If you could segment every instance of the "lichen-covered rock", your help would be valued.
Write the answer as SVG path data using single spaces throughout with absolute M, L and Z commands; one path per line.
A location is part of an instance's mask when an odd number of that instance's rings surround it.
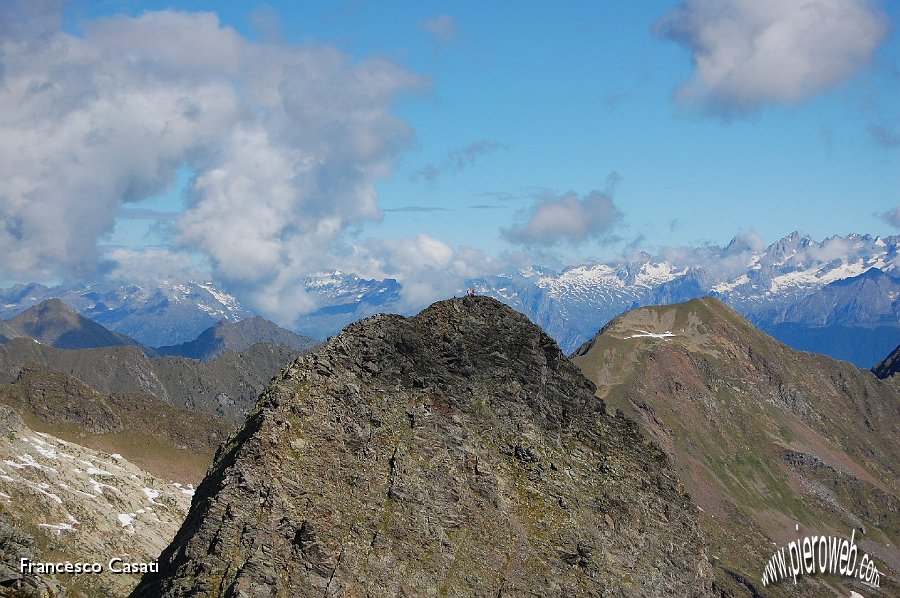
M 660 447 L 641 438 L 633 421 L 607 414 L 593 387 L 564 356 L 553 341 L 521 315 L 491 299 L 479 297 L 441 301 L 413 318 L 378 316 L 353 324 L 315 353 L 299 358 L 267 388 L 243 429 L 221 447 L 214 466 L 196 493 L 186 522 L 160 558 L 160 574 L 145 576 L 134 596 L 517 596 L 712 596 L 712 578 L 695 511 Z

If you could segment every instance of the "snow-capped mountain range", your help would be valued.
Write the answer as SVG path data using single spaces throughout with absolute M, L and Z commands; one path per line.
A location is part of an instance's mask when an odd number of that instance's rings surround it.
M 255 314 L 242 307 L 235 297 L 219 290 L 210 282 L 179 282 L 164 280 L 157 283 L 124 283 L 111 281 L 67 287 L 49 287 L 39 284 L 19 285 L 0 291 L 0 319 L 6 319 L 49 298 L 59 298 L 84 316 L 112 330 L 134 338 L 146 346 L 174 345 L 193 340 L 203 331 L 222 320 L 237 322 Z
M 776 322 L 775 315 L 791 305 L 798 315 L 792 321 L 798 324 L 823 325 L 814 314 L 803 314 L 802 304 L 834 282 L 850 280 L 874 269 L 888 275 L 887 303 L 897 306 L 900 281 L 894 275 L 900 262 L 900 236 L 884 238 L 858 235 L 832 237 L 818 243 L 796 232 L 765 248 L 754 249 L 741 239 L 734 239 L 725 249 L 713 247 L 694 249 L 663 259 L 643 254 L 625 263 L 575 266 L 559 272 L 536 269 L 470 281 L 479 293 L 491 295 L 520 309 L 548 331 L 566 351 L 571 351 L 618 314 L 632 307 L 674 303 L 705 295 L 715 296 L 725 301 L 763 329 Z M 900 324 L 896 316 L 873 320 L 869 316 L 852 324 Z M 858 292 L 855 286 L 847 286 L 844 294 Z
M 724 300 L 762 329 L 799 348 L 822 351 L 867 367 L 885 357 L 900 341 L 900 236 L 882 237 L 863 235 L 834 236 L 819 242 L 795 232 L 765 248 L 747 238 L 736 238 L 725 247 L 669 249 L 657 257 L 644 253 L 614 262 L 582 264 L 558 270 L 538 266 L 459 282 L 458 295 L 473 287 L 478 294 L 493 296 L 529 316 L 570 352 L 617 315 L 635 306 L 675 303 L 710 294 Z M 236 298 L 207 283 L 164 281 L 156 285 L 106 283 L 66 288 L 26 285 L 0 291 L 0 318 L 7 318 L 48 297 L 57 296 L 89 318 L 151 346 L 182 343 L 219 320 L 236 321 L 252 315 Z M 319 309 L 296 318 L 294 331 L 316 338 L 325 338 L 357 319 L 380 312 L 414 311 L 422 306 L 403 308 L 403 284 L 393 279 L 369 279 L 337 271 L 313 275 L 301 281 L 305 292 L 316 298 Z M 836 344 L 834 334 L 843 337 Z

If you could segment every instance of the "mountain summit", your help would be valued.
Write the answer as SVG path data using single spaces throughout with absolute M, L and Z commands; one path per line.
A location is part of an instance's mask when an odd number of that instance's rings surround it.
M 414 317 L 374 316 L 352 325 L 315 352 L 299 358 L 267 388 L 243 429 L 221 447 L 214 465 L 198 489 L 189 516 L 172 544 L 160 556 L 160 574 L 145 577 L 133 595 L 282 596 L 341 595 L 565 595 L 586 594 L 712 596 L 710 567 L 693 508 L 659 446 L 641 438 L 633 421 L 607 414 L 594 389 L 547 335 L 517 312 L 486 296 L 438 302 Z
M 44 344 L 64 349 L 76 349 L 128 345 L 139 345 L 136 341 L 122 334 L 110 331 L 101 325 L 80 315 L 58 298 L 45 300 L 5 322 L 6 328 L 20 336 L 30 337 Z
M 258 343 L 265 343 L 283 346 L 302 352 L 308 350 L 319 342 L 313 339 L 299 335 L 278 326 L 270 321 L 258 316 L 253 316 L 237 322 L 222 321 L 202 332 L 195 340 L 178 345 L 158 347 L 156 351 L 161 355 L 181 356 L 208 361 L 217 357 L 227 350 L 242 351 Z
M 717 582 L 737 596 L 763 593 L 758 580 L 775 547 L 808 535 L 849 535 L 854 528 L 859 547 L 875 559 L 884 576 L 884 595 L 897 595 L 895 571 L 900 563 L 898 508 L 900 504 L 900 441 L 896 429 L 900 416 L 900 385 L 877 379 L 872 373 L 826 357 L 794 350 L 761 332 L 719 300 L 706 298 L 675 305 L 640 308 L 617 317 L 572 357 L 588 378 L 597 383 L 597 396 L 636 419 L 671 456 L 694 501 L 703 509 L 701 520 L 714 551 Z M 839 576 L 808 576 L 797 584 L 766 587 L 765 596 L 829 595 L 834 591 L 843 596 L 865 588 Z

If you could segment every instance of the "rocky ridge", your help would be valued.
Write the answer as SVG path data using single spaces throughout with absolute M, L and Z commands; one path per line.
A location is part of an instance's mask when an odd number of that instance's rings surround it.
M 180 357 L 150 358 L 139 348 L 130 346 L 74 350 L 63 350 L 36 343 L 32 339 L 18 338 L 0 345 L 0 383 L 11 383 L 17 379 L 23 367 L 33 364 L 76 377 L 101 394 L 149 394 L 177 407 L 230 419 L 237 422 L 242 421 L 254 404 L 263 386 L 299 353 L 295 349 L 275 345 L 257 344 L 241 352 L 227 351 L 209 363 Z
M 319 343 L 316 340 L 293 333 L 259 316 L 253 316 L 236 322 L 222 321 L 204 331 L 193 341 L 172 346 L 157 347 L 155 351 L 160 355 L 183 356 L 208 362 L 221 355 L 227 350 L 239 352 L 248 349 L 254 344 L 263 343 L 285 347 L 301 352 L 309 350 Z
M 242 430 L 221 447 L 213 467 L 198 489 L 185 524 L 160 558 L 161 574 L 146 576 L 132 595 L 282 596 L 531 595 L 712 596 L 712 577 L 695 511 L 663 452 L 654 442 L 642 438 L 632 420 L 608 414 L 592 387 L 547 335 L 518 313 L 492 299 L 481 297 L 441 301 L 414 317 L 376 316 L 352 325 L 315 352 L 299 358 L 268 387 Z

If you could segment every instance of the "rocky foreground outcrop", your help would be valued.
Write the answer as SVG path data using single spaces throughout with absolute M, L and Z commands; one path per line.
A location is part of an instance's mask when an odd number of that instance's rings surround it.
M 488 297 L 443 300 L 411 319 L 380 315 L 352 325 L 316 352 L 297 359 L 267 388 L 243 429 L 221 447 L 213 467 L 198 489 L 185 524 L 160 558 L 160 574 L 144 576 L 134 596 L 500 596 L 533 595 L 712 596 L 712 575 L 694 508 L 661 448 L 641 437 L 633 421 L 607 414 L 593 387 L 564 356 L 553 341 L 521 315 Z
M 123 596 L 139 582 L 136 573 L 112 573 L 108 560 L 151 563 L 171 540 L 187 512 L 193 487 L 163 480 L 137 467 L 119 455 L 96 451 L 29 428 L 11 407 L 0 404 L 0 596 Z M 50 562 L 97 563 L 104 569 L 98 573 L 46 575 L 37 570 L 22 568 L 22 557 L 35 563 Z

